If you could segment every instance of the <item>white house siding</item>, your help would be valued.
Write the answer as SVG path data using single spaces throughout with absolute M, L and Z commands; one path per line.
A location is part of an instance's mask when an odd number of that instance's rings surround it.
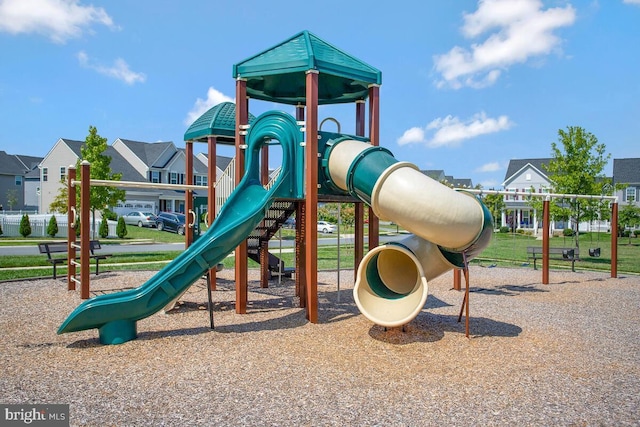
M 40 192 L 39 213 L 50 213 L 49 207 L 57 195 L 61 186 L 60 181 L 60 168 L 65 166 L 65 172 L 70 165 L 75 165 L 78 158 L 74 152 L 70 149 L 62 139 L 59 139 L 40 164 Z M 48 175 L 48 181 L 43 180 L 43 169 L 47 167 Z

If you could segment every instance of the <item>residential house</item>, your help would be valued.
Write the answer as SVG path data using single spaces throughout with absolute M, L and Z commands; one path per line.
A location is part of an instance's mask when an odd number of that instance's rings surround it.
M 626 158 L 622 159 L 613 159 L 613 184 L 624 184 L 624 188 L 616 191 L 620 205 L 629 204 L 635 204 L 639 207 L 638 200 L 640 196 L 640 158 Z
M 162 183 L 169 184 L 186 184 L 186 149 L 177 148 L 173 142 L 165 142 L 149 143 L 118 138 L 112 145 L 108 146 L 104 154 L 111 158 L 110 166 L 113 172 L 122 173 L 121 181 Z M 81 148 L 84 142 L 60 138 L 40 163 L 40 187 L 39 212 L 45 213 L 63 185 L 61 181 L 66 175 L 69 165 L 74 165 L 81 156 Z M 126 200 L 112 208 L 119 216 L 135 209 L 156 212 L 164 211 L 185 212 L 184 190 L 162 189 L 143 189 L 132 187 L 126 188 Z M 203 154 L 197 154 L 193 158 L 194 180 L 192 184 L 208 186 L 207 157 Z M 194 191 L 194 205 L 199 214 L 207 210 L 207 191 Z M 220 176 L 232 159 L 218 155 L 216 175 Z
M 17 155 L 12 155 L 8 154 L 4 151 L 0 151 L 0 204 L 3 210 L 26 210 L 35 209 L 37 203 L 33 203 L 37 196 L 38 185 L 32 185 L 32 181 L 27 185 L 27 178 L 37 166 L 41 158 L 33 156 Z
M 514 159 L 510 160 L 502 185 L 505 191 L 518 192 L 525 192 L 546 193 L 550 192 L 550 182 L 546 170 L 546 166 L 552 160 L 549 158 L 539 158 L 535 159 Z M 500 226 L 509 226 L 515 229 L 520 228 L 531 228 L 536 229 L 541 227 L 542 215 L 530 207 L 523 196 L 504 196 L 505 207 L 500 218 Z

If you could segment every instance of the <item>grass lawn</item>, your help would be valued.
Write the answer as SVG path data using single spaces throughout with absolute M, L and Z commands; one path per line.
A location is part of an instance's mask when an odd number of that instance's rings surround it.
M 527 246 L 542 246 L 542 241 L 522 234 L 495 233 L 488 247 L 472 263 L 486 266 L 493 265 L 508 267 L 521 266 L 533 269 L 533 261 L 527 259 Z M 576 263 L 576 269 L 610 271 L 611 247 L 610 235 L 603 233 L 598 237 L 596 232 L 592 235 L 586 233 L 580 235 L 580 261 Z M 37 277 L 51 277 L 52 267 L 46 260 L 44 254 L 30 256 L 0 256 L 0 280 L 6 280 Z M 101 270 L 106 271 L 141 269 L 159 270 L 180 253 L 179 251 L 163 252 L 152 252 L 128 253 L 116 254 L 101 263 Z M 618 273 L 640 274 L 640 239 L 618 238 Z M 149 228 L 140 228 L 128 225 L 128 235 L 123 239 L 108 239 L 108 243 L 124 243 L 141 240 L 159 243 L 184 242 L 184 236 Z M 319 246 L 318 251 L 318 270 L 332 270 L 338 268 L 338 248 L 334 246 Z M 340 247 L 340 268 L 349 268 L 354 265 L 354 250 L 353 239 L 345 238 Z M 60 239 L 26 238 L 0 238 L 0 245 L 34 245 L 43 240 L 66 240 Z M 276 248 L 271 251 L 276 257 L 281 255 L 287 267 L 295 266 L 295 255 L 291 249 L 281 252 Z M 550 240 L 550 247 L 574 247 L 574 238 L 555 237 Z M 551 268 L 570 268 L 571 263 L 559 260 L 550 260 Z M 281 233 L 282 240 L 294 240 L 295 230 L 283 229 Z M 381 225 L 381 233 L 393 233 L 397 232 L 396 225 Z M 588 248 L 600 247 L 601 256 L 596 258 L 588 256 Z M 235 257 L 229 256 L 223 262 L 226 268 L 234 268 Z M 61 278 L 67 273 L 64 265 L 58 265 L 58 273 Z M 340 232 L 344 235 L 353 234 L 353 230 L 345 227 Z M 257 268 L 258 264 L 250 260 L 249 268 Z

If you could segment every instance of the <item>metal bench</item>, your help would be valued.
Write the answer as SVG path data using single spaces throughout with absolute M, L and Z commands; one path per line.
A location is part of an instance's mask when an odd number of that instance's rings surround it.
M 67 263 L 67 242 L 44 242 L 38 244 L 40 254 L 47 254 L 47 261 L 53 265 L 53 279 L 57 279 L 57 265 L 60 264 Z M 112 254 L 97 254 L 95 251 L 102 249 L 99 240 L 90 240 L 90 258 L 96 260 L 96 269 L 95 274 L 99 275 L 99 264 L 100 260 L 104 260 L 112 256 Z M 64 254 L 66 255 L 63 257 L 55 257 L 51 254 Z
M 578 248 L 571 248 L 553 247 L 549 247 L 549 259 L 566 261 L 570 261 L 571 265 L 572 271 L 575 272 L 575 262 L 579 260 L 579 252 Z M 543 248 L 538 246 L 534 247 L 529 246 L 531 247 L 527 247 L 527 255 L 528 259 L 533 259 L 534 265 L 534 269 L 537 270 L 537 266 L 536 261 L 543 258 Z

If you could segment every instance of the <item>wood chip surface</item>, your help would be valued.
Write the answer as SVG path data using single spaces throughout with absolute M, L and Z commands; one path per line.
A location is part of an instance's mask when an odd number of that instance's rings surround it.
M 0 283 L 0 363 L 0 403 L 69 403 L 70 421 L 73 426 L 486 426 L 639 426 L 640 422 L 640 276 L 621 276 L 612 280 L 607 273 L 550 271 L 550 285 L 541 285 L 541 270 L 474 267 L 470 271 L 470 338 L 465 337 L 465 321 L 457 323 L 464 292 L 453 290 L 451 272 L 429 283 L 429 297 L 423 311 L 404 329 L 385 330 L 373 324 L 358 312 L 352 297 L 353 272 L 341 271 L 339 294 L 336 272 L 319 272 L 319 324 L 309 324 L 295 294 L 294 281 L 272 282 L 269 288 L 259 288 L 258 271 L 250 271 L 248 314 L 235 314 L 235 287 L 233 271 L 218 272 L 217 290 L 213 292 L 215 330 L 210 330 L 205 280 L 198 281 L 185 293 L 176 309 L 167 314 L 160 312 L 138 323 L 138 339 L 116 346 L 99 345 L 97 329 L 57 336 L 58 327 L 80 302 L 79 291 L 66 291 L 66 280 L 38 280 Z M 154 274 L 150 272 L 106 272 L 90 278 L 93 295 L 137 287 Z

